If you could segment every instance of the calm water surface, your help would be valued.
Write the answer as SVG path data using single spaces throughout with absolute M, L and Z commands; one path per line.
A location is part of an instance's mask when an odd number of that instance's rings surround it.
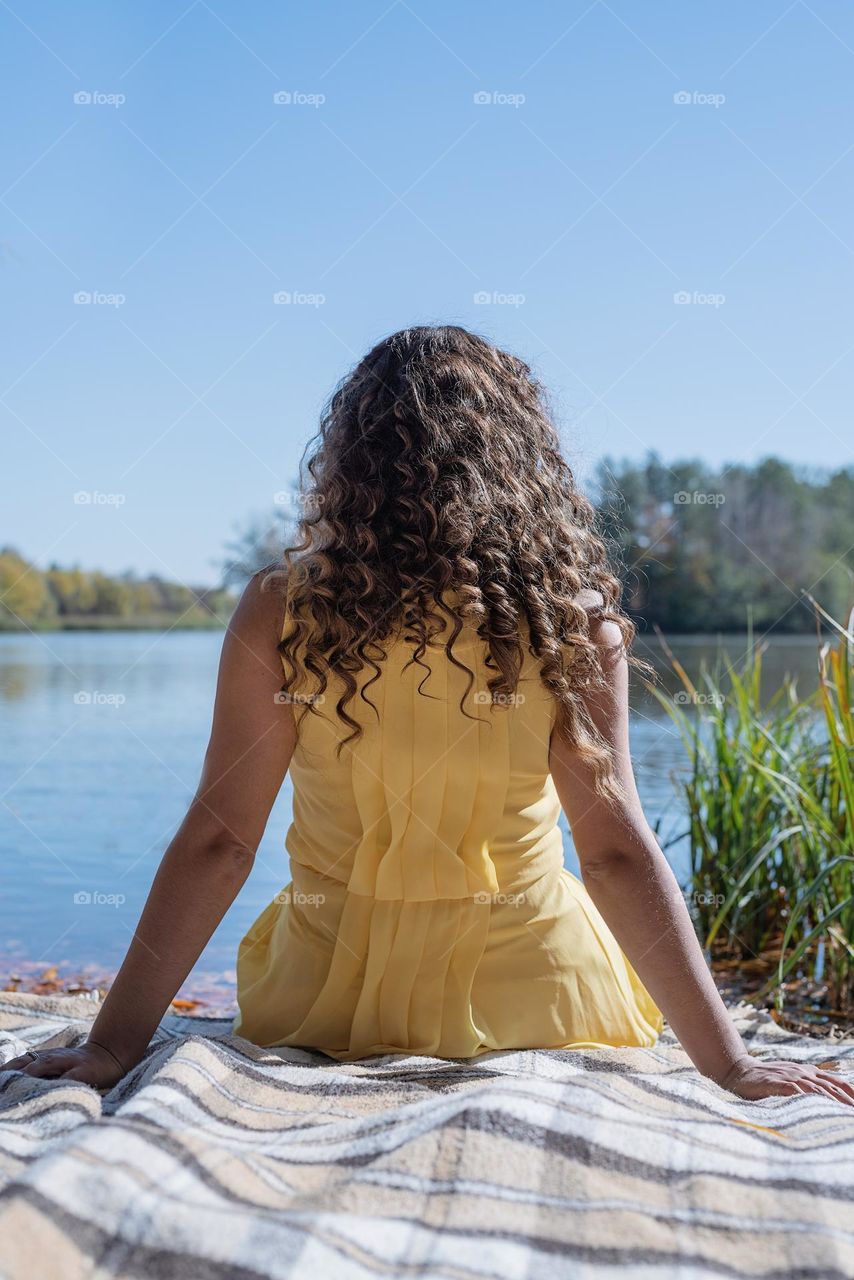
M 66 972 L 109 973 L 123 957 L 160 857 L 183 816 L 197 782 L 209 730 L 221 632 L 0 634 L 0 796 L 0 986 L 10 970 L 57 964 Z M 237 943 L 254 918 L 290 878 L 283 839 L 290 818 L 291 788 L 286 780 L 273 812 L 250 879 L 208 946 L 196 970 L 195 987 L 232 981 Z M 670 722 L 652 698 L 642 692 L 636 696 L 632 726 L 633 751 L 642 796 L 651 819 L 669 839 L 685 828 L 673 780 L 685 766 L 682 746 Z M 814 681 L 815 649 L 811 639 L 775 640 L 765 660 L 769 689 L 786 670 L 800 672 L 806 686 Z M 693 676 L 703 659 L 713 662 L 719 645 L 712 638 L 679 638 L 672 648 Z M 685 874 L 685 841 L 675 842 L 669 855 L 678 874 Z M 744 653 L 746 640 L 727 636 L 724 648 L 733 659 Z M 566 833 L 566 864 L 577 870 L 570 838 Z M 679 687 L 665 677 L 663 687 L 673 692 Z

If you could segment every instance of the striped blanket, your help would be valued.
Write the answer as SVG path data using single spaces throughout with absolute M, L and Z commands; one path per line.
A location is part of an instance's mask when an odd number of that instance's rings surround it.
M 9 1280 L 80 1280 L 84 1277 L 357 1280 L 379 1277 L 468 1280 L 586 1277 L 821 1277 L 854 1277 L 854 1110 L 814 1096 L 744 1104 L 697 1075 L 668 1033 L 654 1050 L 502 1051 L 467 1062 L 399 1056 L 344 1064 L 302 1049 L 263 1050 L 230 1035 L 226 1022 L 172 1019 L 163 1025 L 144 1062 L 113 1091 L 103 1096 L 82 1084 L 38 1080 L 14 1073 L 0 1077 L 0 1274 Z M 4 1061 L 30 1047 L 80 1042 L 96 1007 L 87 999 L 0 994 L 0 1048 Z M 765 1016 L 741 1007 L 733 1015 L 756 1054 L 838 1062 L 843 1071 L 854 1071 L 854 1040 L 832 1044 L 789 1036 Z

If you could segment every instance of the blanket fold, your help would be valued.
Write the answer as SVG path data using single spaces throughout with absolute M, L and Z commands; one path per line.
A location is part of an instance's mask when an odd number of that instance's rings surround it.
M 85 1277 L 358 1280 L 394 1277 L 493 1280 L 583 1276 L 838 1278 L 854 1276 L 854 1110 L 813 1095 L 745 1104 L 698 1075 L 667 1030 L 653 1049 L 496 1052 L 466 1061 L 396 1055 L 347 1063 L 297 1048 L 261 1049 L 231 1034 L 228 1020 L 168 1018 L 141 1064 L 113 1090 L 103 1095 L 79 1083 L 0 1074 L 0 1274 L 6 1280 L 81 1280 Z M 0 993 L 0 1056 L 4 1062 L 27 1049 L 81 1042 L 98 1008 L 92 999 Z M 766 1016 L 742 1005 L 732 1014 L 753 1053 L 837 1064 L 842 1073 L 854 1073 L 854 1039 L 831 1043 L 790 1035 Z

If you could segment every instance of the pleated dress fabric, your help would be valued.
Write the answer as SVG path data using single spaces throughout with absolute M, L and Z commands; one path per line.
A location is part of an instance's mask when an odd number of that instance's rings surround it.
M 364 732 L 336 756 L 336 747 L 349 731 L 335 710 L 341 686 L 333 679 L 322 696 L 305 668 L 289 694 L 299 705 L 312 698 L 314 711 L 298 711 L 299 733 L 292 761 L 293 817 L 286 839 L 292 879 L 254 922 L 239 947 L 237 1033 L 262 1046 L 289 1045 L 319 1049 L 340 1061 L 393 1052 L 465 1059 L 495 1049 L 653 1045 L 662 1026 L 661 1015 L 618 946 L 580 880 L 564 869 L 559 799 L 547 764 L 556 708 L 523 638 L 525 657 L 515 697 L 495 703 L 488 689 L 487 646 L 466 623 L 452 652 L 473 674 L 473 681 L 449 659 L 442 636 L 432 642 L 418 664 L 412 660 L 413 645 L 400 633 L 385 642 L 379 677 L 367 667 L 356 678 L 375 710 L 357 694 L 346 708 Z

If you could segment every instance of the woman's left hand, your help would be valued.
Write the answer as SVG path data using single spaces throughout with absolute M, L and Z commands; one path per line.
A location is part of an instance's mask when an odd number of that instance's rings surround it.
M 757 1100 L 775 1096 L 795 1096 L 809 1093 L 823 1095 L 849 1106 L 854 1105 L 854 1084 L 845 1078 L 812 1065 L 791 1060 L 771 1061 L 756 1058 L 746 1054 L 735 1062 L 721 1084 L 723 1088 L 746 1100 Z
M 88 1041 L 77 1048 L 56 1048 L 27 1052 L 0 1066 L 0 1072 L 14 1070 L 40 1078 L 59 1078 L 82 1082 L 100 1089 L 110 1088 L 127 1074 L 104 1048 Z

